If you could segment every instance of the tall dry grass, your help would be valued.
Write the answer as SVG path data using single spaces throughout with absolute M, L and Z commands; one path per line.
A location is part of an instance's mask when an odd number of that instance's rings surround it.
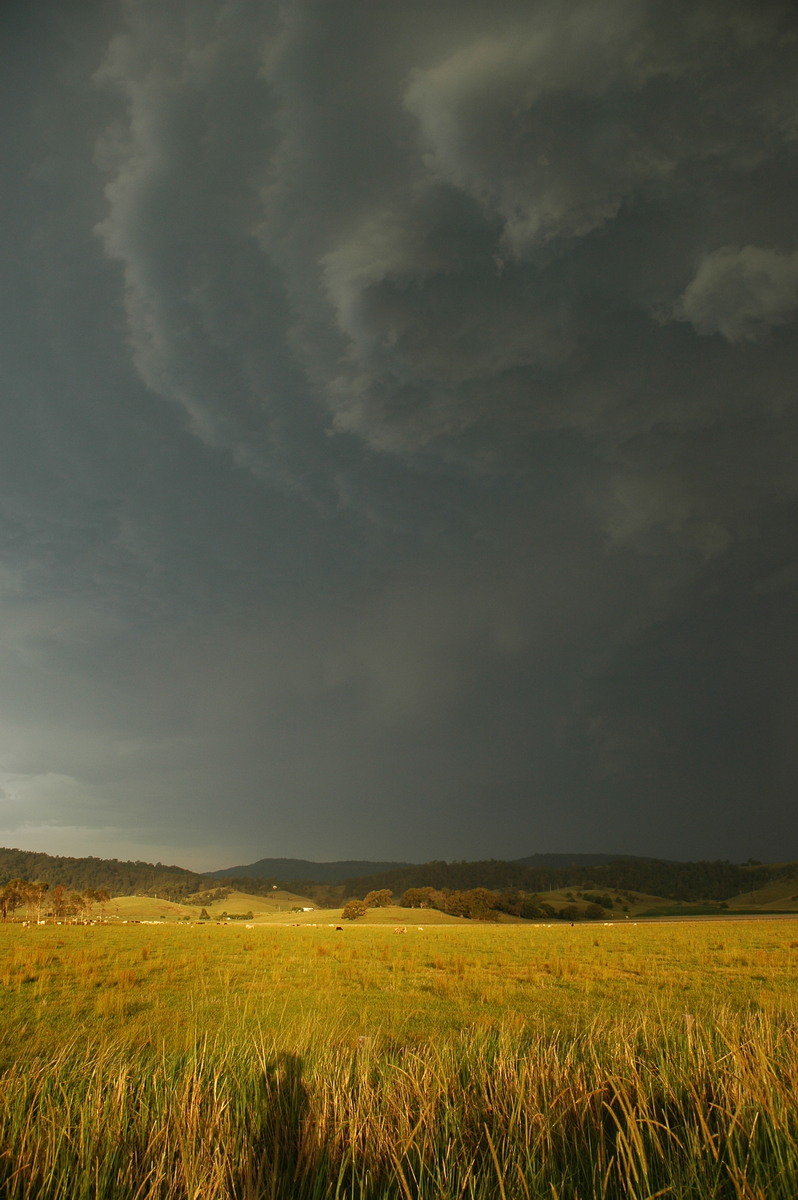
M 8 1011 L 17 1033 L 0 1078 L 0 1195 L 18 1200 L 141 1200 L 151 1198 L 323 1200 L 494 1200 L 686 1197 L 704 1200 L 795 1200 L 798 1191 L 798 1029 L 788 988 L 770 1003 L 727 1003 L 720 980 L 686 1003 L 647 988 L 588 1019 L 536 1021 L 532 1000 L 528 1012 L 506 1007 L 488 1023 L 485 999 L 474 1000 L 473 1020 L 428 1032 L 375 1025 L 356 1036 L 341 996 L 326 994 L 290 1015 L 271 999 L 214 992 L 211 1007 L 201 1005 L 202 971 L 184 995 L 164 1036 L 110 1007 L 69 1030 L 35 1020 L 33 969 L 19 958 Z M 140 986 L 126 965 L 114 967 L 101 936 L 92 943 L 63 939 L 58 956 L 65 969 L 81 953 L 84 972 L 101 960 L 86 986 L 99 996 L 126 997 Z M 469 980 L 458 964 L 470 952 L 467 940 L 448 944 L 440 940 L 437 966 L 426 943 L 420 953 L 433 973 L 449 966 L 456 979 Z M 225 989 L 234 978 L 229 942 L 204 967 Z M 145 966 L 164 957 L 157 943 L 135 959 Z M 328 955 L 314 955 L 299 965 L 327 964 Z M 156 986 L 166 988 L 167 960 L 163 962 Z M 38 969 L 53 969 L 52 955 L 43 954 Z M 354 996 L 363 1003 L 356 976 L 348 979 Z M 307 951 L 282 943 L 288 957 Z

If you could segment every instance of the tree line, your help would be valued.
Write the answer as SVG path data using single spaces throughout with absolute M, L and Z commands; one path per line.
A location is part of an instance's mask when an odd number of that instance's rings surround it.
M 100 915 L 104 916 L 104 908 L 112 897 L 106 888 L 87 888 L 82 891 L 70 890 L 63 884 L 57 884 L 51 890 L 48 882 L 41 880 L 30 881 L 18 878 L 9 881 L 0 888 L 0 918 L 5 923 L 20 908 L 25 907 L 29 919 L 35 919 L 37 923 L 50 917 L 55 921 L 84 920 L 91 918 L 95 906 L 99 906 Z
M 798 864 L 733 864 L 727 861 L 674 862 L 652 859 L 618 859 L 606 864 L 592 866 L 577 864 L 567 867 L 539 867 L 495 860 L 450 863 L 438 861 L 368 877 L 348 880 L 338 888 L 338 895 L 361 898 L 371 891 L 387 888 L 395 895 L 401 895 L 413 888 L 430 887 L 438 890 L 465 891 L 481 888 L 498 891 L 516 888 L 532 894 L 569 888 L 587 890 L 640 892 L 678 901 L 722 901 L 765 886 L 780 879 L 798 877 Z M 318 898 L 304 881 L 305 894 Z
M 484 888 L 465 890 L 437 889 L 429 887 L 407 889 L 399 899 L 399 906 L 414 909 L 431 908 L 454 916 L 483 921 L 498 920 L 500 913 L 529 920 L 553 918 L 571 921 L 606 919 L 617 902 L 623 898 L 591 893 L 568 893 L 568 904 L 554 905 L 535 895 L 516 888 L 494 891 Z
M 336 908 L 349 899 L 364 899 L 370 892 L 386 890 L 397 897 L 414 888 L 430 887 L 439 891 L 464 892 L 482 888 L 497 892 L 521 891 L 530 895 L 557 890 L 574 889 L 605 894 L 610 891 L 637 892 L 685 902 L 721 902 L 784 878 L 798 878 L 798 863 L 767 865 L 758 863 L 734 864 L 725 860 L 688 862 L 633 858 L 622 858 L 603 864 L 576 863 L 568 866 L 546 867 L 496 860 L 465 862 L 432 861 L 424 864 L 400 868 L 366 877 L 356 877 L 337 883 L 239 877 L 224 881 L 242 892 L 267 895 L 274 886 L 309 897 L 322 907 Z
M 167 899 L 178 901 L 206 886 L 209 882 L 203 875 L 175 866 L 90 857 L 80 858 L 53 856 L 43 853 L 0 848 L 0 886 L 17 879 L 36 880 L 47 883 L 51 888 L 61 885 L 72 891 L 82 892 L 88 889 L 107 889 L 112 896 L 155 893 Z
M 386 890 L 398 897 L 413 888 L 430 887 L 439 891 L 466 892 L 481 888 L 500 893 L 515 889 L 530 895 L 569 888 L 602 892 L 617 890 L 640 892 L 682 902 L 723 901 L 781 879 L 798 877 L 798 864 L 734 864 L 725 860 L 689 862 L 620 857 L 608 863 L 593 865 L 581 863 L 555 867 L 494 860 L 455 863 L 438 860 L 336 883 L 272 878 L 225 877 L 223 885 L 258 895 L 267 895 L 274 886 L 312 898 L 321 907 L 337 907 L 349 898 L 363 899 L 371 892 Z M 0 848 L 0 886 L 16 879 L 34 879 L 77 892 L 105 887 L 112 896 L 156 893 L 166 899 L 183 902 L 218 886 L 218 880 L 172 865 L 104 859 L 52 856 L 42 853 Z
M 481 888 L 465 890 L 437 889 L 430 887 L 419 887 L 406 890 L 398 900 L 399 906 L 410 909 L 431 909 L 467 919 L 483 921 L 497 921 L 501 913 L 526 919 L 555 918 L 572 921 L 605 919 L 616 904 L 623 902 L 623 897 L 581 892 L 576 895 L 568 893 L 568 904 L 556 906 L 544 901 L 539 897 L 516 889 L 497 891 Z M 364 916 L 370 908 L 387 907 L 395 902 L 389 888 L 368 892 L 363 899 L 353 898 L 347 901 L 342 910 L 343 919 L 356 920 Z

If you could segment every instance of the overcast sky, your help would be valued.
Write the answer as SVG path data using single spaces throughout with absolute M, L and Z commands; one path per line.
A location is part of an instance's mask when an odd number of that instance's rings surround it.
M 8 0 L 0 16 L 2 123 L 0 533 L 0 844 L 57 853 L 144 858 L 209 869 L 271 856 L 403 859 L 510 857 L 545 851 L 613 851 L 681 858 L 798 858 L 798 556 L 798 16 L 789 0 L 489 0 Z

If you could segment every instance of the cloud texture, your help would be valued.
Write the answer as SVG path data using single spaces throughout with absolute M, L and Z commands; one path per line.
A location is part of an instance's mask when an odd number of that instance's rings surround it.
M 424 857 L 568 848 L 687 854 L 771 854 L 796 832 L 787 805 L 795 777 L 792 528 L 796 516 L 795 321 L 798 309 L 796 15 L 788 3 L 478 2 L 375 4 L 360 0 L 111 2 L 62 14 L 55 33 L 23 20 L 13 34 L 43 66 L 12 82 L 30 123 L 12 215 L 32 247 L 15 268 L 28 293 L 24 336 L 45 349 L 36 365 L 17 343 L 19 465 L 5 501 L 8 672 L 24 652 L 34 666 L 20 699 L 8 689 L 9 771 L 37 829 L 50 821 L 178 847 L 190 811 L 199 855 L 258 853 Z M 219 808 L 225 795 L 240 818 L 235 833 Z M 747 817 L 755 793 L 768 820 Z

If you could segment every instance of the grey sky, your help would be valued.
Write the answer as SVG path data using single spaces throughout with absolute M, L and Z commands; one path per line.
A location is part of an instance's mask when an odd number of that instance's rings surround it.
M 700 3 L 365 0 L 85 0 L 69 3 L 10 3 L 0 18 L 3 162 L 0 497 L 0 843 L 55 852 L 131 856 L 211 868 L 266 856 L 410 858 L 510 857 L 540 851 L 614 850 L 677 857 L 795 857 L 798 448 L 796 421 L 798 278 L 798 23 L 791 3 Z

